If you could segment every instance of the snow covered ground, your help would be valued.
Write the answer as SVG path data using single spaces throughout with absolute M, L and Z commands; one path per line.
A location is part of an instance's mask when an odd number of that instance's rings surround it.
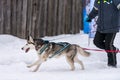
M 25 52 L 21 50 L 21 47 L 25 45 L 26 41 L 26 40 L 18 38 L 14 36 L 10 35 L 0 35 L 0 80 L 120 80 L 120 54 L 117 54 L 118 64 L 118 68 L 114 68 L 108 67 L 106 66 L 107 62 L 106 52 L 88 51 L 91 52 L 91 56 L 87 58 L 82 56 L 78 57 L 83 61 L 85 68 L 85 70 L 81 70 L 79 65 L 77 64 L 75 64 L 76 69 L 74 70 L 76 71 L 71 71 L 69 70 L 70 68 L 66 61 L 64 57 L 62 57 L 58 59 L 52 59 L 42 64 L 38 72 L 31 72 L 32 69 L 29 69 L 25 66 L 35 61 L 37 58 L 37 56 L 34 50 L 30 51 L 29 53 L 25 53 Z M 92 38 L 89 47 L 88 44 L 88 35 L 86 34 L 81 34 L 71 35 L 67 34 L 69 35 L 62 35 L 50 37 L 45 37 L 42 39 L 49 40 L 56 42 L 60 42 L 65 41 L 71 43 L 77 44 L 84 48 L 98 49 L 93 45 L 92 40 Z M 116 38 L 115 41 L 115 47 L 116 45 L 119 49 L 120 47 L 120 33 L 118 33 Z

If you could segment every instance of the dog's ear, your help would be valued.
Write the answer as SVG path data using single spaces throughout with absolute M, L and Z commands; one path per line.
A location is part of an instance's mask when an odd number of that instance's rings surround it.
M 27 41 L 29 41 L 29 36 L 27 36 Z
M 33 36 L 29 36 L 29 41 L 33 43 L 34 43 L 34 41 L 32 37 Z

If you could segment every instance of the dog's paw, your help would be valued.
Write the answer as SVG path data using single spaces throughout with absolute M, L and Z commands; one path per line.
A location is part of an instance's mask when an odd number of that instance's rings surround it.
M 86 68 L 82 67 L 81 70 L 84 70 Z
M 31 72 L 37 72 L 38 69 L 35 69 Z
M 69 69 L 72 71 L 73 71 L 76 69 L 74 68 Z

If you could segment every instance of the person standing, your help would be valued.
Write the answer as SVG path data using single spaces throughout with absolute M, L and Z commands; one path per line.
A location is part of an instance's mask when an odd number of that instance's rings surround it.
M 96 21 L 97 25 L 97 30 L 93 41 L 95 45 L 99 48 L 103 49 L 107 52 L 108 62 L 107 64 L 108 66 L 117 67 L 117 62 L 116 53 L 120 52 L 118 51 L 120 50 L 113 45 L 114 44 L 114 40 L 117 32 L 119 32 L 120 26 L 120 0 L 95 0 L 93 9 L 92 10 L 89 14 L 87 19 L 86 20 L 87 22 L 91 22 L 91 20 L 97 16 L 98 16 L 97 23 Z

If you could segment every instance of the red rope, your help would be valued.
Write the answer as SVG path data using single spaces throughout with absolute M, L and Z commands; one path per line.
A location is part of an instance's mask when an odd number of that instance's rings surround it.
M 82 48 L 85 50 L 97 51 L 104 52 L 104 51 L 109 52 L 116 52 L 120 53 L 120 51 L 118 50 L 106 50 L 94 49 Z

